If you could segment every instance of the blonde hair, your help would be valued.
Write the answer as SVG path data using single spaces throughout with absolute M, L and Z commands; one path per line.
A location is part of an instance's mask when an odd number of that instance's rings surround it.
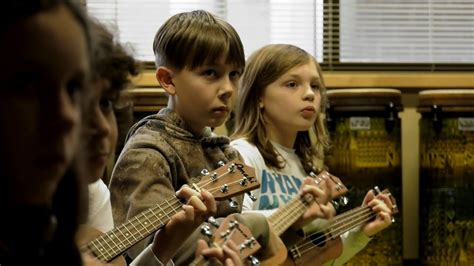
M 204 10 L 195 10 L 195 11 L 180 13 L 173 16 L 166 21 L 160 28 L 156 34 L 154 39 L 153 48 L 155 56 L 155 63 L 157 67 L 162 66 L 170 66 L 181 70 L 185 68 L 194 69 L 207 63 L 212 63 L 216 62 L 225 56 L 226 63 L 232 64 L 238 67 L 245 67 L 244 49 L 240 38 L 237 32 L 230 24 L 216 16 Z
M 241 80 L 241 87 L 238 94 L 237 104 L 235 110 L 235 131 L 232 135 L 233 138 L 245 138 L 256 146 L 262 155 L 267 165 L 279 169 L 285 168 L 285 161 L 278 154 L 268 138 L 265 129 L 262 111 L 259 106 L 259 99 L 262 95 L 266 87 L 292 68 L 312 62 L 316 65 L 321 81 L 321 103 L 317 118 L 314 124 L 308 131 L 298 132 L 294 148 L 301 161 L 305 171 L 321 171 L 323 167 L 324 151 L 329 145 L 329 139 L 323 117 L 324 109 L 326 101 L 326 90 L 321 69 L 315 58 L 311 55 L 302 49 L 292 45 L 280 44 L 274 44 L 262 47 L 251 55 L 247 61 L 247 65 Z

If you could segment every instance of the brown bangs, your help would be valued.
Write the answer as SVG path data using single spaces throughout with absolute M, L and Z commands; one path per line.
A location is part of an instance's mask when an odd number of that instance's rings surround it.
M 186 67 L 192 69 L 205 64 L 211 64 L 219 61 L 225 56 L 226 63 L 241 67 L 245 67 L 245 59 L 243 47 L 240 38 L 234 28 L 229 24 L 223 20 L 216 17 L 203 10 L 179 14 L 170 19 L 169 23 L 165 23 L 156 35 L 154 45 L 157 66 L 164 65 L 172 66 L 181 69 Z
M 184 58 L 177 62 L 185 62 L 180 66 L 175 66 L 180 68 L 187 67 L 191 69 L 207 64 L 213 64 L 220 61 L 226 55 L 225 62 L 238 67 L 244 67 L 245 61 L 242 44 L 236 40 L 235 36 L 231 36 L 229 32 L 213 27 L 209 27 L 199 32 L 194 32 L 195 36 L 189 35 L 187 39 L 182 43 L 183 47 L 180 47 L 175 50 L 188 51 L 187 53 L 182 54 Z

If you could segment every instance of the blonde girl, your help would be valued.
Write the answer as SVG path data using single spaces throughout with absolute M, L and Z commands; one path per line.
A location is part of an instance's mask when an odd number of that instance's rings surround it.
M 324 151 L 329 145 L 323 114 L 326 98 L 326 90 L 321 69 L 315 58 L 304 50 L 292 45 L 282 44 L 271 44 L 263 47 L 252 54 L 248 59 L 246 69 L 243 75 L 235 109 L 235 131 L 233 137 L 232 146 L 238 150 L 246 163 L 256 168 L 257 177 L 262 185 L 255 193 L 257 199 L 254 203 L 247 196 L 244 201 L 243 211 L 257 211 L 269 215 L 282 206 L 297 195 L 302 184 L 306 184 L 310 172 L 319 173 L 324 167 Z M 376 219 L 343 237 L 344 251 L 337 261 L 330 262 L 330 264 L 338 264 L 346 261 L 366 245 L 372 235 L 390 225 L 390 210 L 382 200 L 375 199 L 371 193 L 364 201 L 380 213 Z M 320 205 L 322 211 L 319 217 L 329 218 L 335 213 L 331 203 Z M 311 221 L 303 220 L 299 225 L 304 225 Z M 315 226 L 306 226 L 304 231 Z M 328 194 L 327 187 L 325 193 Z

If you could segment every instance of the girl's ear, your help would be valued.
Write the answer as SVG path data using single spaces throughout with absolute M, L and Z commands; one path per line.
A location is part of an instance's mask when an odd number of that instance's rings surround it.
M 173 72 L 172 70 L 166 67 L 160 66 L 156 71 L 155 75 L 157 80 L 165 91 L 170 95 L 175 95 L 176 91 L 175 86 L 172 80 Z

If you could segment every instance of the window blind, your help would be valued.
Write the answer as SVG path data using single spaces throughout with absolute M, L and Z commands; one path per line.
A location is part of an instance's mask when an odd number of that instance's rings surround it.
M 121 43 L 124 43 L 132 49 L 136 58 L 143 61 L 154 61 L 152 43 L 157 30 L 172 14 L 198 9 L 204 9 L 218 15 L 225 14 L 225 6 L 222 1 L 204 0 L 176 0 L 170 1 L 148 0 L 87 0 L 87 8 L 90 14 L 107 25 L 116 35 Z
M 262 46 L 271 43 L 289 43 L 297 45 L 322 59 L 322 17 L 323 9 L 322 0 L 297 0 L 293 1 L 281 0 L 194 0 L 172 0 L 168 1 L 146 0 L 87 0 L 87 7 L 90 13 L 98 19 L 105 22 L 116 34 L 121 42 L 131 45 L 138 59 L 148 61 L 154 61 L 152 46 L 154 36 L 159 27 L 171 16 L 177 13 L 199 9 L 205 9 L 225 19 L 236 28 L 243 42 L 246 56 Z M 320 13 L 317 17 L 316 12 Z
M 441 0 L 385 0 L 381 1 L 365 0 L 341 1 L 340 10 L 340 62 L 409 63 L 474 63 L 474 1 L 468 0 L 445 1 Z
M 315 56 L 326 70 L 355 70 L 362 69 L 385 70 L 419 70 L 474 69 L 474 0 L 292 0 L 119 0 L 87 0 L 87 6 L 90 13 L 107 24 L 116 34 L 121 42 L 130 45 L 138 59 L 152 62 L 154 58 L 152 48 L 153 38 L 157 30 L 165 20 L 176 13 L 198 9 L 205 9 L 225 19 L 235 27 L 242 39 L 247 57 L 255 50 L 266 44 L 273 43 L 288 43 L 296 45 L 306 50 Z
M 323 68 L 335 70 L 474 70 L 474 1 L 469 0 L 334 0 L 324 0 L 324 53 Z

